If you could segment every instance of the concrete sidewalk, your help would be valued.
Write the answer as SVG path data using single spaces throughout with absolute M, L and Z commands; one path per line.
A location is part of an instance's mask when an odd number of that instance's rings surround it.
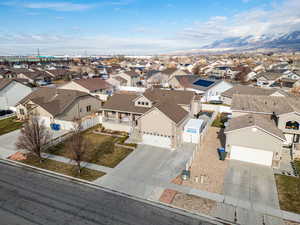
M 113 168 L 111 168 L 95 164 L 86 162 L 81 162 L 82 166 L 83 167 L 95 170 L 106 173 L 107 174 L 111 173 L 113 170 Z M 64 157 L 55 155 L 46 153 L 42 153 L 42 157 L 45 158 L 46 158 L 60 162 L 64 162 L 63 163 L 75 165 L 75 161 L 74 163 L 71 159 Z

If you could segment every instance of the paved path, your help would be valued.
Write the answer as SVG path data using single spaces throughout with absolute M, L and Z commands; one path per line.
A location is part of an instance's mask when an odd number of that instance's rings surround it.
M 183 211 L 147 201 L 138 199 L 101 189 L 95 189 L 90 187 L 59 179 L 53 178 L 20 168 L 10 166 L 0 163 L 0 212 L 1 224 L 10 225 L 73 225 L 155 225 L 197 225 L 201 224 L 205 225 L 216 224 L 221 224 L 214 219 L 189 213 Z

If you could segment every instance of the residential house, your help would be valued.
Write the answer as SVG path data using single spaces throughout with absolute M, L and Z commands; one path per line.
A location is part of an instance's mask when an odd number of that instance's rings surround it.
M 229 89 L 233 87 L 233 85 L 226 81 L 222 80 L 218 80 L 206 79 L 202 78 L 197 75 L 186 75 L 182 76 L 176 76 L 172 79 L 170 81 L 171 87 L 181 90 L 186 90 L 193 91 L 202 96 L 201 101 L 204 102 L 208 102 L 214 100 L 221 100 L 221 94 Z
M 229 120 L 229 126 L 225 129 L 226 141 L 226 150 L 229 154 L 229 158 L 232 159 L 274 167 L 279 167 L 282 154 L 282 150 L 283 146 L 293 146 L 299 142 L 300 138 L 300 132 L 299 128 L 300 118 L 300 98 L 296 97 L 280 97 L 257 95 L 234 95 L 232 102 L 232 114 L 233 118 Z
M 41 86 L 51 83 L 52 77 L 52 76 L 44 71 L 34 70 L 26 70 L 28 71 L 23 71 L 17 74 L 17 78 L 27 79 L 29 82 L 29 83 Z
M 21 100 L 17 105 L 17 117 L 22 120 L 26 120 L 31 116 L 37 116 L 44 125 L 49 128 L 55 124 L 62 130 L 72 130 L 75 124 L 74 120 L 80 120 L 84 129 L 87 129 L 100 123 L 100 118 L 99 113 L 102 103 L 99 99 L 87 93 L 73 90 L 60 89 L 54 88 L 43 87 L 36 90 Z
M 28 86 L 24 83 L 22 79 L 18 79 L 14 78 L 16 79 L 0 79 L 0 109 L 8 109 L 15 110 L 15 106 L 19 101 L 32 92 L 32 88 Z
M 112 96 L 103 106 L 103 121 L 102 125 L 107 129 L 125 131 L 130 133 L 133 138 L 137 139 L 140 143 L 150 145 L 166 148 L 175 148 L 181 144 L 182 144 L 182 136 L 183 128 L 188 119 L 199 112 L 200 106 L 200 102 L 195 93 L 190 91 L 184 91 L 166 90 L 151 88 L 140 94 L 127 92 L 125 93 L 118 93 Z
M 234 94 L 247 95 L 255 95 L 270 96 L 274 96 L 285 97 L 289 95 L 288 93 L 279 89 L 272 88 L 272 89 L 263 88 L 247 86 L 245 85 L 236 85 L 221 94 L 221 100 L 222 100 L 224 104 L 231 105 L 232 99 Z
M 262 72 L 264 73 L 259 73 L 257 76 L 257 86 L 264 87 L 269 87 L 284 76 L 285 75 L 281 73 L 271 72 Z
M 148 86 L 156 85 L 169 86 L 169 80 L 173 80 L 171 79 L 175 76 L 182 75 L 188 75 L 191 73 L 185 70 L 180 70 L 176 68 L 167 68 L 162 71 L 152 74 L 151 76 L 147 78 L 146 82 Z
M 114 90 L 113 86 L 104 80 L 103 80 L 99 78 L 87 78 L 89 79 L 85 79 L 73 80 L 59 87 L 60 89 L 64 89 L 75 90 L 88 93 L 92 95 L 100 98 L 101 100 L 106 101 L 108 97 L 112 95 Z
M 134 87 L 138 86 L 138 82 L 140 81 L 140 75 L 137 73 L 133 71 L 123 71 L 125 72 L 121 72 L 116 75 L 116 77 L 120 77 L 125 80 L 126 80 L 126 85 L 124 86 L 129 86 Z

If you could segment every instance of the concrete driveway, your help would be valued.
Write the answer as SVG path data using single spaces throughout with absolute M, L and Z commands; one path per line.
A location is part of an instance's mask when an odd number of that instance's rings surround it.
M 139 145 L 135 151 L 134 151 L 126 158 L 110 173 L 98 179 L 95 183 L 102 185 L 109 188 L 144 198 L 158 198 L 164 189 L 158 187 L 164 183 L 168 183 L 177 176 L 178 176 L 191 156 L 195 145 L 186 145 L 174 151 L 167 149 L 144 145 Z
M 253 206 L 258 205 L 263 205 L 268 206 L 279 209 L 279 204 L 276 185 L 274 176 L 273 171 L 271 168 L 254 164 L 231 160 L 224 180 L 224 192 L 225 196 L 229 196 L 237 198 L 241 200 L 249 201 Z
M 215 216 L 230 221 L 235 221 L 239 224 L 264 225 L 282 225 L 284 224 L 283 220 L 278 217 L 268 216 L 268 210 L 279 210 L 279 204 L 275 180 L 273 172 L 271 168 L 253 164 L 230 160 L 228 169 L 224 179 L 224 187 L 225 203 L 218 203 L 215 213 Z

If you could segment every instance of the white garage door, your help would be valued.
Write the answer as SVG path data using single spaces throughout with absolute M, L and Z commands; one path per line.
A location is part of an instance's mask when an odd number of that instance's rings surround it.
M 260 150 L 256 149 L 248 148 L 237 146 L 232 146 L 230 156 L 231 159 L 242 161 L 246 162 L 259 164 L 261 165 L 270 166 L 272 165 L 273 153 L 269 151 Z
M 163 148 L 171 148 L 171 139 L 167 137 L 158 136 L 154 135 L 144 134 L 143 137 L 143 144 L 155 146 Z

